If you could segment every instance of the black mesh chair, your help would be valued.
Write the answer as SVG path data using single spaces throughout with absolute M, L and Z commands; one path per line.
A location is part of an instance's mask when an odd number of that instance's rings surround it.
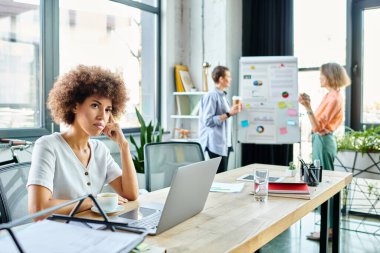
M 146 187 L 148 191 L 152 191 L 164 188 L 170 186 L 173 177 L 179 167 L 197 162 L 204 161 L 204 155 L 200 144 L 196 142 L 162 142 L 160 143 L 149 143 L 144 146 L 144 166 L 146 181 Z
M 8 165 L 4 165 L 0 167 L 0 204 L 1 222 L 3 223 L 11 221 L 28 215 L 28 196 L 27 192 L 26 185 L 31 164 L 30 162 L 25 162 L 23 163 L 17 163 Z

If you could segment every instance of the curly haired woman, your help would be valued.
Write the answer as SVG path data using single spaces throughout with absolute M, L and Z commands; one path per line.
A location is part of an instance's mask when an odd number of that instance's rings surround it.
M 33 151 L 32 162 L 27 185 L 28 190 L 29 212 L 33 213 L 90 193 L 95 196 L 101 191 L 104 184 L 108 184 L 120 195 L 119 202 L 138 199 L 138 185 L 134 166 L 132 161 L 128 143 L 124 136 L 120 127 L 114 120 L 123 113 L 128 98 L 125 85 L 121 77 L 107 70 L 94 66 L 87 66 L 79 65 L 79 66 L 60 77 L 50 92 L 48 100 L 48 107 L 55 122 L 67 124 L 69 128 L 64 132 L 41 137 L 36 143 Z M 122 168 L 113 160 L 108 149 L 101 141 L 89 138 L 93 136 L 98 136 L 102 133 L 118 144 L 121 156 Z M 82 205 L 80 211 L 90 209 L 92 205 L 91 199 L 86 199 Z M 74 205 L 70 205 L 58 210 L 57 213 L 66 214 L 70 213 Z

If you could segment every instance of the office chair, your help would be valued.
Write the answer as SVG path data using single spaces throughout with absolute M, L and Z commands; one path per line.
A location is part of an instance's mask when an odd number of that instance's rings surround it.
M 163 142 L 159 143 L 149 143 L 144 146 L 144 166 L 146 181 L 146 187 L 148 191 L 152 191 L 164 188 L 170 186 L 173 177 L 179 167 L 204 160 L 204 155 L 200 144 L 195 142 Z
M 18 163 L 6 165 L 0 167 L 0 204 L 1 222 L 3 223 L 11 221 L 28 215 L 28 196 L 26 186 L 29 171 L 31 164 L 30 162 L 26 162 L 22 163 Z M 28 221 L 24 222 L 28 224 Z

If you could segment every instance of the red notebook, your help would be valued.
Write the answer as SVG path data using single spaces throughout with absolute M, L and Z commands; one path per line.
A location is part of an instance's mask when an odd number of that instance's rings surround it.
M 288 183 L 274 182 L 270 182 L 269 185 L 269 193 L 283 193 L 302 194 L 310 194 L 308 186 L 306 183 Z

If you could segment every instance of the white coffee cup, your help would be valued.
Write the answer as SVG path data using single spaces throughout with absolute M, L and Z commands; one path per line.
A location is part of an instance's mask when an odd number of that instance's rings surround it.
M 118 205 L 118 194 L 114 193 L 99 193 L 98 195 L 97 193 L 97 198 L 96 198 L 98 203 L 103 210 L 103 211 L 107 212 L 112 211 L 116 209 Z

